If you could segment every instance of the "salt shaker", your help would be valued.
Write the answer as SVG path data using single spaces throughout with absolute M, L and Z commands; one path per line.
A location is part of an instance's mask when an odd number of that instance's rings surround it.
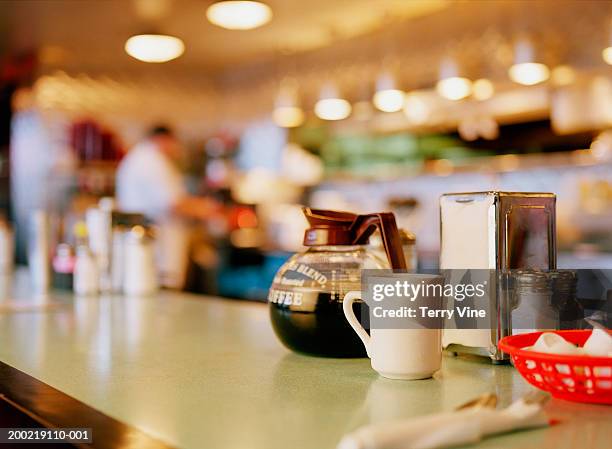
M 134 226 L 125 237 L 125 244 L 124 248 L 125 260 L 124 268 L 125 267 L 123 283 L 125 294 L 139 296 L 148 295 L 154 293 L 158 288 L 158 282 L 155 262 L 153 240 L 144 226 Z
M 84 245 L 80 245 L 77 249 L 76 262 L 75 260 L 73 286 L 76 295 L 83 296 L 89 296 L 96 295 L 99 291 L 99 272 L 96 258 L 90 249 Z

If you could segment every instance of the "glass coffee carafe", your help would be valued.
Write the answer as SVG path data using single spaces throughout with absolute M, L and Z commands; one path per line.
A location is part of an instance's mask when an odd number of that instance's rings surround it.
M 315 355 L 333 357 L 365 357 L 366 353 L 363 345 L 344 317 L 342 306 L 343 297 L 348 291 L 361 289 L 361 270 L 368 269 L 388 268 L 405 270 L 406 266 L 399 234 L 393 213 L 380 213 L 361 215 L 344 212 L 303 208 L 310 227 L 305 231 L 304 244 L 308 249 L 291 257 L 277 272 L 269 293 L 270 315 L 274 331 L 286 347 L 299 352 Z M 380 232 L 387 260 L 382 260 L 366 247 L 369 237 L 377 228 Z M 354 305 L 356 317 L 362 316 L 361 309 L 367 305 L 357 301 Z

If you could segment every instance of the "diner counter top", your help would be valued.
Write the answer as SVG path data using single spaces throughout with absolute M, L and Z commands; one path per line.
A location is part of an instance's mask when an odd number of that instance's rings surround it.
M 334 448 L 343 434 L 363 424 L 422 415 L 452 408 L 484 392 L 495 392 L 504 406 L 531 389 L 512 366 L 494 366 L 486 359 L 445 356 L 442 369 L 431 380 L 397 381 L 381 378 L 371 369 L 368 359 L 324 359 L 295 354 L 281 346 L 273 333 L 265 304 L 163 291 L 148 299 L 115 295 L 78 299 L 67 293 L 52 293 L 46 305 L 30 295 L 22 272 L 12 286 L 0 285 L 0 361 L 45 383 L 105 414 L 140 430 L 171 446 L 180 448 L 319 449 Z M 547 404 L 549 415 L 561 422 L 549 428 L 515 433 L 487 440 L 473 447 L 559 448 L 586 447 L 593 449 L 610 447 L 611 407 L 571 403 L 554 399 Z

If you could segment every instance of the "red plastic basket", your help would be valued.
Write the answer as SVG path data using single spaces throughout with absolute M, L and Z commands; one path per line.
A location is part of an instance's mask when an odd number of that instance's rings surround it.
M 550 392 L 553 397 L 578 402 L 586 402 L 612 405 L 612 357 L 602 357 L 549 354 L 522 349 L 532 346 L 543 332 L 534 332 L 504 337 L 499 343 L 499 348 L 510 355 L 514 365 L 524 378 L 535 387 Z M 592 330 L 568 330 L 566 331 L 551 331 L 561 336 L 571 343 L 583 346 L 591 334 Z

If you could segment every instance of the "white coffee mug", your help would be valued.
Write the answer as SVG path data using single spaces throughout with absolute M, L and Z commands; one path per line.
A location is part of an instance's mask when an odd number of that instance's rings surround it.
M 440 369 L 442 353 L 441 340 L 441 329 L 371 329 L 369 335 L 355 316 L 352 305 L 357 300 L 362 298 L 362 291 L 349 291 L 343 299 L 343 311 L 349 323 L 362 341 L 371 360 L 371 367 L 382 376 L 391 379 L 415 380 L 429 378 Z

